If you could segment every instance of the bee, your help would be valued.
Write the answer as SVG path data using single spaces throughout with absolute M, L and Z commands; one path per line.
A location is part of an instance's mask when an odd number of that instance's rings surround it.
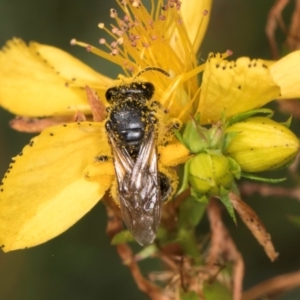
M 128 229 L 132 234 L 136 241 L 141 245 L 146 245 L 153 242 L 160 223 L 162 203 L 172 194 L 172 186 L 168 177 L 163 173 L 158 170 L 158 155 L 156 146 L 157 134 L 157 129 L 160 125 L 156 113 L 156 102 L 152 98 L 155 90 L 153 84 L 149 82 L 144 82 L 134 79 L 130 84 L 122 84 L 108 89 L 105 96 L 110 106 L 108 109 L 109 114 L 105 126 L 109 142 L 111 145 L 114 162 L 114 168 L 117 181 L 117 192 L 123 219 Z M 159 71 L 169 76 L 166 72 L 158 68 L 148 67 L 139 73 L 136 78 L 143 72 L 150 70 L 154 70 Z

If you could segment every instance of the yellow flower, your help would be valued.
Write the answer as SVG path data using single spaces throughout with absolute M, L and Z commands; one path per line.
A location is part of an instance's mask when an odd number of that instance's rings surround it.
M 65 52 L 54 47 L 32 43 L 28 46 L 17 38 L 9 42 L 0 55 L 0 105 L 14 114 L 27 117 L 64 116 L 71 116 L 79 111 L 87 115 L 92 114 L 84 89 L 86 85 L 96 91 L 104 106 L 109 106 L 105 99 L 105 93 L 108 87 L 132 81 L 131 76 L 150 66 L 161 68 L 170 74 L 170 78 L 158 72 L 147 72 L 142 74 L 144 80 L 151 82 L 155 85 L 155 97 L 169 114 L 162 120 L 162 128 L 175 118 L 185 122 L 191 114 L 200 113 L 202 123 L 209 123 L 219 120 L 224 112 L 227 118 L 237 113 L 261 106 L 275 98 L 300 96 L 300 67 L 288 68 L 300 61 L 300 51 L 291 54 L 278 62 L 267 62 L 240 57 L 235 63 L 224 60 L 230 53 L 211 55 L 205 64 L 199 65 L 196 55 L 204 35 L 208 23 L 211 0 L 201 1 L 201 9 L 197 0 L 170 1 L 165 4 L 160 0 L 153 5 L 150 14 L 139 0 L 117 1 L 125 16 L 119 17 L 115 10 L 111 9 L 111 17 L 115 19 L 116 23 L 110 32 L 102 22 L 98 27 L 109 32 L 113 40 L 110 44 L 100 38 L 100 43 L 109 48 L 109 53 L 87 44 L 73 40 L 72 44 L 84 46 L 88 50 L 122 67 L 127 78 L 121 76 L 117 82 L 96 72 Z M 33 139 L 13 161 L 2 182 L 0 197 L 0 241 L 5 251 L 34 246 L 55 237 L 70 227 L 93 207 L 110 187 L 113 195 L 116 199 L 115 176 L 111 155 L 111 150 L 104 127 L 104 122 L 79 122 L 65 124 L 47 128 L 38 136 Z M 162 139 L 158 141 L 159 163 L 160 170 L 174 179 L 174 188 L 177 180 L 171 168 L 189 159 L 189 151 L 172 136 L 169 145 L 165 146 Z M 204 70 L 202 85 L 198 81 L 198 75 Z
M 33 139 L 13 161 L 3 179 L 0 196 L 0 242 L 5 251 L 34 246 L 53 238 L 71 226 L 94 206 L 103 196 L 106 191 L 112 186 L 111 192 L 116 199 L 116 181 L 111 152 L 103 122 L 79 122 L 54 126 L 44 130 L 40 135 Z M 179 1 L 170 2 L 161 9 L 161 0 L 150 14 L 137 0 L 122 6 L 126 16 L 123 20 L 118 18 L 115 11 L 111 9 L 111 15 L 116 21 L 118 27 L 113 28 L 111 34 L 115 40 L 111 46 L 111 54 L 85 44 L 86 49 L 123 66 L 125 74 L 134 73 L 149 66 L 159 67 L 173 74 L 171 78 L 156 72 L 148 72 L 143 74 L 148 81 L 155 83 L 156 94 L 154 98 L 159 99 L 165 110 L 170 110 L 170 120 L 181 112 L 189 100 L 184 88 L 185 97 L 181 99 L 174 91 L 174 81 L 183 88 L 182 71 L 194 69 L 197 65 L 195 47 L 200 44 L 207 24 L 208 17 L 205 13 L 196 19 L 194 25 L 202 30 L 186 31 L 182 18 L 189 18 L 187 8 L 181 15 Z M 1 73 L 0 104 L 14 114 L 28 117 L 45 116 L 71 116 L 78 111 L 88 115 L 92 113 L 83 87 L 87 85 L 96 91 L 104 105 L 109 106 L 104 97 L 107 88 L 118 83 L 133 81 L 123 77 L 115 83 L 110 79 L 96 72 L 68 54 L 54 47 L 32 43 L 28 47 L 21 41 L 16 39 L 9 42 L 0 55 Z M 169 151 L 178 150 L 176 158 L 173 154 L 171 160 L 159 161 L 159 170 L 167 176 L 172 177 L 174 186 L 177 180 L 171 167 L 188 160 L 188 151 L 182 144 L 170 145 Z M 197 87 L 196 76 L 186 84 L 186 88 Z M 164 150 L 163 141 L 158 142 L 159 153 Z M 210 9 L 210 1 L 204 1 L 205 8 Z M 191 1 L 184 4 L 196 5 L 197 1 Z M 182 50 L 186 54 L 183 60 Z M 181 100 L 175 102 L 176 97 Z M 98 25 L 104 29 L 103 24 Z

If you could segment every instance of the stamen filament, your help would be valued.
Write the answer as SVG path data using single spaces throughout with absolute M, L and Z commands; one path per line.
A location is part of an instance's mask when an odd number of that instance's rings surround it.
M 101 57 L 118 65 L 122 66 L 122 62 L 118 56 L 113 56 L 95 47 L 90 45 L 83 42 L 77 41 L 76 39 L 72 39 L 71 41 L 71 45 L 77 45 L 86 48 L 87 52 L 91 52 Z

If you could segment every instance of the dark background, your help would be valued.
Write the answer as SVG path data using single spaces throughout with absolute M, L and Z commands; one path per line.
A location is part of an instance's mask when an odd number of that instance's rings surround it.
M 137 289 L 126 267 L 121 264 L 120 260 L 105 234 L 106 216 L 104 206 L 100 203 L 74 226 L 62 235 L 44 244 L 31 249 L 4 254 L 0 251 L 0 299 L 7 300 L 90 299 L 147 299 Z M 97 70 L 114 78 L 118 75 L 118 69 L 110 64 L 78 47 L 71 47 L 69 41 L 74 38 L 97 45 L 97 40 L 104 35 L 97 27 L 98 23 L 103 21 L 109 23 L 109 8 L 118 6 L 114 1 L 94 0 L 0 0 L 0 44 L 4 45 L 6 40 L 16 37 L 21 37 L 27 42 L 32 40 L 62 48 L 81 59 Z M 226 219 L 232 235 L 245 260 L 246 270 L 244 285 L 247 288 L 261 281 L 276 275 L 300 269 L 300 229 L 287 220 L 287 215 L 300 215 L 300 205 L 296 200 L 271 197 L 265 198 L 257 197 L 245 199 L 261 217 L 269 231 L 280 256 L 274 264 L 270 262 L 259 245 L 240 221 L 236 228 L 228 217 Z M 268 12 L 275 1 L 245 0 L 215 0 L 210 25 L 201 52 L 201 57 L 205 59 L 209 51 L 224 52 L 227 48 L 234 51 L 233 59 L 242 56 L 258 57 L 269 59 L 270 53 L 264 29 Z M 4 174 L 11 157 L 17 154 L 30 139 L 30 135 L 18 133 L 9 128 L 8 121 L 13 117 L 0 108 L 0 175 Z M 300 289 L 281 297 L 280 299 L 300 299 Z M 153 268 L 154 259 L 142 264 L 144 273 Z M 283 14 L 287 21 L 293 9 L 294 0 Z M 208 225 L 205 219 L 198 230 L 204 234 L 208 232 Z M 299 128 L 299 122 L 294 120 L 293 129 Z M 283 34 L 278 34 L 278 40 L 283 42 L 284 38 Z

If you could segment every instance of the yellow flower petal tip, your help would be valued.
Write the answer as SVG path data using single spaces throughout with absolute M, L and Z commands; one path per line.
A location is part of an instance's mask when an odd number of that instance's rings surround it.
M 275 84 L 271 75 L 269 67 L 260 59 L 251 60 L 246 57 L 242 57 L 234 61 L 230 61 L 224 60 L 222 55 L 218 54 L 210 54 L 209 58 L 206 64 L 203 79 L 198 111 L 201 115 L 201 123 L 208 123 L 218 121 L 224 112 L 227 118 L 245 111 L 260 107 L 272 100 L 280 95 L 280 88 Z
M 90 108 L 86 100 L 86 94 L 84 88 L 87 85 L 96 89 L 104 98 L 104 93 L 107 88 L 113 81 L 99 74 L 83 63 L 69 54 L 55 47 L 33 43 L 28 46 L 20 39 L 13 39 L 7 43 L 0 53 L 0 105 L 11 112 L 17 115 L 32 117 L 42 116 L 65 115 L 72 115 L 79 110 L 84 113 L 90 113 Z
M 300 50 L 298 50 L 289 54 L 273 64 L 270 67 L 271 74 L 274 81 L 280 87 L 281 91 L 281 95 L 279 98 L 285 99 L 290 98 L 300 98 Z
M 241 122 L 236 123 L 226 129 L 226 132 L 237 132 L 238 134 L 234 137 L 226 150 L 225 154 L 233 158 L 240 166 L 243 171 L 248 172 L 258 172 L 277 169 L 292 162 L 299 151 L 300 145 L 298 138 L 286 127 L 268 118 L 262 117 L 253 117 Z
M 38 136 L 32 139 L 19 155 L 15 157 L 3 179 L 0 191 L 0 243 L 4 251 L 9 251 L 17 249 L 31 247 L 47 241 L 63 232 L 75 223 L 84 215 L 101 199 L 105 192 L 111 185 L 113 178 L 110 173 L 104 174 L 102 169 L 103 176 L 97 175 L 97 182 L 87 179 L 86 166 L 90 164 L 95 165 L 94 161 L 98 161 L 100 156 L 110 156 L 110 148 L 108 144 L 102 123 L 94 123 L 82 122 L 51 127 L 45 130 Z

